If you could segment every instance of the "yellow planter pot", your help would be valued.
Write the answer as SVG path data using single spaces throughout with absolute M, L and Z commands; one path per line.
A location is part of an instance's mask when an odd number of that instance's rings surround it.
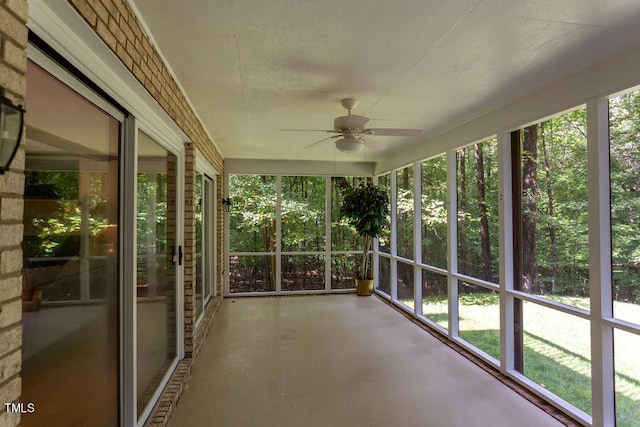
M 356 279 L 356 283 L 357 295 L 360 296 L 371 296 L 373 292 L 373 283 L 374 283 L 373 279 L 369 280 L 364 280 Z

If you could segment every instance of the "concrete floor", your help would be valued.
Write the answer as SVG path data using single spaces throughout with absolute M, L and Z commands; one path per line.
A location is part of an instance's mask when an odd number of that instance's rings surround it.
M 375 297 L 358 297 L 353 294 L 280 298 L 225 299 L 170 423 L 170 427 L 231 426 L 293 426 L 366 426 L 527 427 L 557 426 L 561 424 L 471 362 L 443 344 Z

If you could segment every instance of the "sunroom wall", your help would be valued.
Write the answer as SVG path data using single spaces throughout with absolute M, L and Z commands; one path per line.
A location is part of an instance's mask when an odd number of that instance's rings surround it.
M 78 30 L 93 42 L 93 37 L 105 44 L 96 50 L 102 52 L 105 45 L 129 72 L 157 102 L 171 119 L 219 174 L 215 191 L 219 200 L 224 191 L 224 159 L 198 118 L 161 56 L 137 19 L 134 11 L 126 1 L 115 0 L 93 1 L 74 0 L 68 2 L 71 6 L 60 21 L 50 26 L 67 25 L 68 17 L 77 25 L 75 18 L 71 19 L 74 9 L 95 36 L 87 36 L 85 29 Z M 0 249 L 0 394 L 2 403 L 19 402 L 21 386 L 21 316 L 22 222 L 24 183 L 24 149 L 21 148 L 6 174 L 0 176 L 0 226 L 3 230 Z M 7 96 L 17 104 L 24 105 L 27 83 L 26 75 L 28 27 L 47 42 L 56 41 L 55 37 L 37 25 L 51 18 L 52 22 L 59 17 L 42 12 L 50 3 L 41 1 L 11 0 L 0 2 L 0 86 L 4 88 Z M 184 339 L 191 338 L 186 355 L 195 357 L 212 318 L 213 308 L 219 304 L 219 299 L 212 305 L 199 331 L 185 330 Z M 213 259 L 217 264 L 217 296 L 221 295 L 224 253 L 223 216 L 218 214 L 216 223 L 217 253 Z M 175 405 L 175 397 L 169 396 L 169 400 L 161 403 L 152 420 L 156 425 L 165 425 L 171 412 L 164 409 Z M 4 405 L 0 411 L 0 425 L 12 426 L 20 424 L 20 411 L 6 412 Z M 184 378 L 172 384 L 171 390 L 180 389 L 187 374 L 183 365 L 175 372 Z M 61 10 L 66 0 L 51 2 L 51 6 Z M 33 28 L 32 11 L 38 15 L 39 23 Z M 74 66 L 86 69 L 73 54 Z M 193 248 L 185 247 L 185 253 L 193 252 Z M 188 161 L 195 164 L 193 156 Z M 193 286 L 185 281 L 185 287 Z M 102 86 L 105 82 L 94 82 Z

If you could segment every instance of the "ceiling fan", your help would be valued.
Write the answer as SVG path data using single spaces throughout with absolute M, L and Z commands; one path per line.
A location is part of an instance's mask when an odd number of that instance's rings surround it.
M 346 98 L 341 100 L 341 105 L 348 110 L 348 115 L 334 118 L 334 128 L 330 130 L 300 129 L 283 129 L 283 131 L 299 131 L 322 132 L 334 133 L 337 134 L 317 141 L 305 147 L 305 149 L 314 147 L 328 140 L 338 138 L 335 142 L 335 147 L 340 151 L 349 153 L 357 150 L 363 145 L 373 149 L 383 148 L 381 144 L 370 137 L 373 135 L 380 136 L 422 136 L 424 132 L 420 129 L 382 128 L 369 128 L 365 127 L 370 119 L 364 116 L 351 114 L 351 110 L 357 105 L 358 101 L 352 98 Z

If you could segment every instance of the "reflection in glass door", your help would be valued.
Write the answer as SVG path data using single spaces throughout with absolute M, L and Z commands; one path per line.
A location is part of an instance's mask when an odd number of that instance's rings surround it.
M 172 368 L 177 356 L 176 323 L 176 266 L 173 261 L 173 253 L 176 243 L 176 191 L 177 157 L 142 132 L 138 133 L 137 215 L 136 311 L 137 349 L 136 353 L 137 397 L 137 414 L 139 418 L 153 402 L 153 397 L 160 387 L 164 378 Z
M 119 137 L 120 122 L 30 61 L 26 72 L 29 83 L 27 94 L 26 137 L 23 256 L 23 294 L 22 401 L 34 403 L 35 412 L 21 415 L 22 426 L 69 425 L 114 426 L 118 423 L 117 258 Z

